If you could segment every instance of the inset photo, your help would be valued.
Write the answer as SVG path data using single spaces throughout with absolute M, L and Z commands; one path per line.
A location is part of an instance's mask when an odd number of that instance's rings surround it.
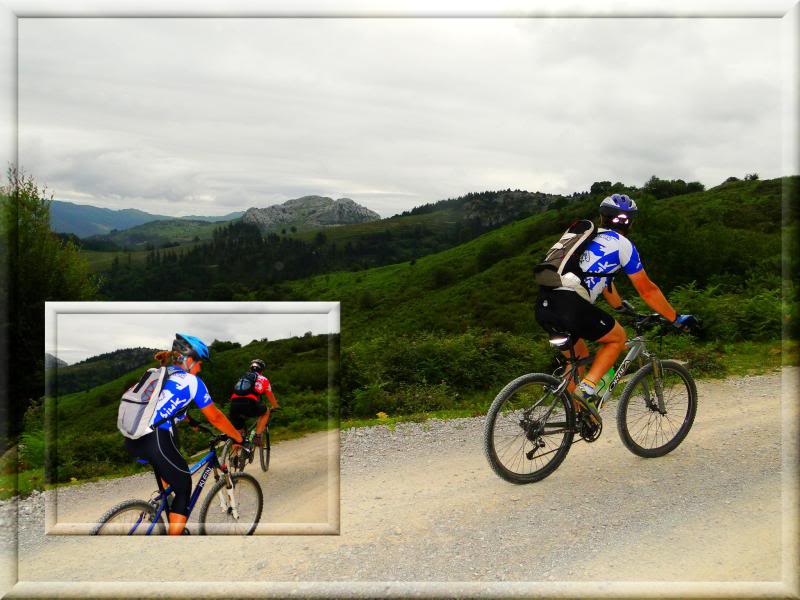
M 339 534 L 339 391 L 336 383 L 339 357 L 339 303 L 333 302 L 50 302 L 46 304 L 47 393 L 43 401 L 29 410 L 28 420 L 45 425 L 26 434 L 26 468 L 43 470 L 46 486 L 54 489 L 46 504 L 46 534 L 129 535 L 166 535 Z

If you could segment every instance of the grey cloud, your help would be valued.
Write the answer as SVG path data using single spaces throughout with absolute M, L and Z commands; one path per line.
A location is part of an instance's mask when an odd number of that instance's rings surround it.
M 20 30 L 20 146 L 22 163 L 60 197 L 110 207 L 211 214 L 271 204 L 309 193 L 351 197 L 387 216 L 419 204 L 471 191 L 512 187 L 564 193 L 585 189 L 597 178 L 641 183 L 652 174 L 717 183 L 729 175 L 759 170 L 762 176 L 780 176 L 779 27 L 773 20 L 745 19 L 577 19 L 189 20 L 33 20 L 23 21 Z M 750 151 L 741 149 L 742 139 L 753 140 Z
M 254 339 L 280 339 L 303 334 L 308 331 L 317 334 L 328 333 L 327 315 L 307 314 L 182 314 L 60 314 L 57 321 L 57 347 L 46 349 L 71 364 L 89 357 L 123 348 L 136 347 L 169 348 L 176 332 L 198 336 L 209 344 L 215 339 L 238 342 L 245 345 Z

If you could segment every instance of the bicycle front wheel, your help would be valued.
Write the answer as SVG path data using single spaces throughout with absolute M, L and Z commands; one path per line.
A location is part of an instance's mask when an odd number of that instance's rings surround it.
M 498 395 L 488 410 L 484 431 L 484 450 L 491 467 L 498 476 L 512 483 L 521 484 L 536 482 L 550 475 L 564 460 L 571 445 L 574 433 L 574 414 L 572 404 L 565 394 L 555 395 L 554 391 L 560 384 L 559 380 L 547 374 L 528 374 L 511 381 Z
M 245 473 L 232 473 L 231 478 L 233 486 L 230 490 L 226 488 L 227 478 L 223 476 L 211 489 L 206 496 L 199 515 L 199 534 L 204 535 L 251 535 L 254 531 L 259 522 L 263 506 L 263 493 L 260 485 L 254 477 Z
M 262 441 L 259 450 L 261 469 L 265 472 L 269 471 L 270 457 L 271 450 L 270 443 L 269 430 L 266 428 L 262 434 Z
M 663 391 L 663 410 L 658 400 L 652 362 L 647 364 L 636 372 L 625 388 L 620 398 L 617 411 L 617 426 L 620 437 L 625 446 L 636 455 L 646 458 L 660 457 L 672 451 L 684 440 L 692 426 L 697 411 L 697 393 L 694 380 L 686 368 L 676 361 L 666 360 L 660 362 L 662 374 L 661 380 Z
M 156 508 L 144 500 L 127 500 L 113 507 L 102 516 L 92 531 L 92 535 L 165 535 L 167 530 L 162 513 L 156 520 Z

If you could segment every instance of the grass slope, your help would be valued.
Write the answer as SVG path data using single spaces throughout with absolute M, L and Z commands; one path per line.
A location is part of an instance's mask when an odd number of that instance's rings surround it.
M 523 333 L 536 331 L 531 307 L 537 291 L 532 279 L 532 268 L 573 219 L 596 215 L 594 201 L 582 201 L 562 210 L 545 212 L 494 230 L 460 246 L 412 261 L 356 272 L 336 272 L 290 283 L 293 295 L 308 299 L 339 300 L 343 302 L 343 330 L 347 340 L 385 330 L 401 333 L 423 330 L 462 331 L 474 327 Z M 776 180 L 731 183 L 708 191 L 660 200 L 645 198 L 640 201 L 641 215 L 629 236 L 638 248 L 648 274 L 666 291 L 694 281 L 701 286 L 725 284 L 732 288 L 743 286 L 747 276 L 761 276 L 765 283 L 780 287 L 781 245 L 781 186 L 797 186 L 798 177 Z M 616 280 L 624 295 L 636 296 L 623 275 Z
M 196 220 L 175 219 L 150 222 L 123 230 L 110 233 L 103 237 L 117 244 L 121 247 L 132 249 L 144 249 L 148 244 L 154 247 L 160 247 L 166 244 L 175 245 L 211 239 L 214 230 L 227 222 L 212 222 Z

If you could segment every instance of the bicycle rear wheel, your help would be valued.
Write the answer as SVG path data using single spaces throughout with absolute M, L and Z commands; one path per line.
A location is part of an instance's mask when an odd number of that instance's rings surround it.
M 548 476 L 563 462 L 570 448 L 574 433 L 574 414 L 572 404 L 565 394 L 555 396 L 553 392 L 561 382 L 548 374 L 528 374 L 511 381 L 498 395 L 488 410 L 484 431 L 484 450 L 491 467 L 498 476 L 512 483 L 521 484 L 536 482 Z
M 247 463 L 247 458 L 241 450 L 235 454 L 233 451 L 233 442 L 229 440 L 226 441 L 222 450 L 219 455 L 220 459 L 219 460 L 220 464 L 227 464 L 229 469 L 233 472 L 243 472 Z
M 269 429 L 267 427 L 262 434 L 262 440 L 259 448 L 259 452 L 261 469 L 266 473 L 269 469 L 271 448 L 270 443 Z
M 254 531 L 259 522 L 263 506 L 263 493 L 260 485 L 254 477 L 245 473 L 231 473 L 233 486 L 231 490 L 226 489 L 227 478 L 223 476 L 209 491 L 204 500 L 199 516 L 199 534 L 204 535 L 251 535 Z
M 664 413 L 660 412 L 656 394 L 652 363 L 647 364 L 636 372 L 625 388 L 620 398 L 617 413 L 617 426 L 620 437 L 625 446 L 636 455 L 646 458 L 660 457 L 672 451 L 684 440 L 692 426 L 697 411 L 697 393 L 694 381 L 687 369 L 677 362 L 669 360 L 660 361 L 662 374 Z
M 162 512 L 156 520 L 156 508 L 144 500 L 127 500 L 113 507 L 102 516 L 92 531 L 92 535 L 165 535 L 167 531 Z

